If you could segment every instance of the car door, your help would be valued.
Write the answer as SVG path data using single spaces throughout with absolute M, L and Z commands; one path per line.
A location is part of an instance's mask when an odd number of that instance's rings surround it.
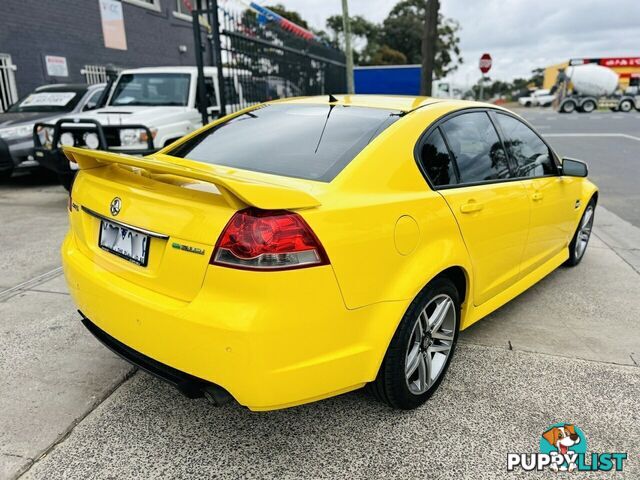
M 517 280 L 529 226 L 530 204 L 525 187 L 519 182 L 513 180 L 504 147 L 486 111 L 476 110 L 456 115 L 442 122 L 429 136 L 421 148 L 421 161 L 432 186 L 444 197 L 457 221 L 473 266 L 473 280 L 472 284 L 474 304 L 480 305 L 510 286 Z
M 525 276 L 556 255 L 570 242 L 575 226 L 576 211 L 580 206 L 580 184 L 578 178 L 564 177 L 560 176 L 552 149 L 529 127 L 517 118 L 505 113 L 492 112 L 492 115 L 499 130 L 510 158 L 515 177 L 520 178 L 527 191 L 531 207 L 531 219 L 527 243 L 523 254 L 521 276 Z

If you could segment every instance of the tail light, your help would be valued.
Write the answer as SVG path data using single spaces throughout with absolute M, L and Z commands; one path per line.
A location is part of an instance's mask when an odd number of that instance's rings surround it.
M 248 208 L 235 213 L 224 229 L 213 252 L 210 263 L 233 268 L 256 270 L 279 270 L 300 268 L 328 264 L 328 258 L 320 242 L 303 218 L 296 213 L 283 210 L 262 210 L 254 208 Z

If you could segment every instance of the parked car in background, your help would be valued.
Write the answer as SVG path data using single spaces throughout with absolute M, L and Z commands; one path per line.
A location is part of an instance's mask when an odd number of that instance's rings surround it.
M 69 116 L 42 123 L 39 131 L 34 136 L 37 159 L 44 165 L 58 174 L 63 185 L 69 190 L 76 171 L 61 151 L 61 146 L 72 146 L 142 155 L 154 152 L 202 126 L 202 117 L 197 104 L 197 67 L 172 66 L 123 70 L 114 84 L 104 107 L 85 114 Z M 220 111 L 220 98 L 216 67 L 204 67 L 204 78 L 207 104 L 206 108 L 210 118 L 218 118 Z M 225 75 L 226 111 L 233 111 L 246 104 L 243 93 L 243 87 L 238 80 L 238 75 L 244 75 L 242 71 L 234 70 L 234 76 Z
M 91 85 L 77 84 L 56 84 L 39 87 L 28 95 L 21 99 L 4 113 L 0 113 L 0 178 L 8 178 L 17 169 L 31 169 L 39 166 L 34 156 L 33 130 L 35 122 L 52 121 L 61 116 L 90 110 L 96 107 L 104 89 L 104 84 Z
M 550 90 L 546 89 L 538 89 L 533 92 L 528 96 L 521 97 L 517 100 L 522 106 L 529 107 L 535 106 L 546 107 L 550 106 L 555 98 L 555 95 L 550 93 Z

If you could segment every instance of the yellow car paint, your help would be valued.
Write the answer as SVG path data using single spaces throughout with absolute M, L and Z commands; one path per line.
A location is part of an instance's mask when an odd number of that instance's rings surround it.
M 239 403 L 253 410 L 268 410 L 301 404 L 356 389 L 375 379 L 389 343 L 408 305 L 428 282 L 442 272 L 452 268 L 464 275 L 466 292 L 462 308 L 462 330 L 521 293 L 568 259 L 568 244 L 596 187 L 585 178 L 554 177 L 481 185 L 435 191 L 429 188 L 416 163 L 413 150 L 424 129 L 446 114 L 469 107 L 497 108 L 478 103 L 436 100 L 420 97 L 336 96 L 341 104 L 410 111 L 376 138 L 330 183 L 290 178 L 179 159 L 166 154 L 173 147 L 226 119 L 217 120 L 157 153 L 143 158 L 65 147 L 66 154 L 81 167 L 71 195 L 78 208 L 70 210 L 70 230 L 62 246 L 63 267 L 70 292 L 83 314 L 112 337 L 153 359 L 226 388 Z M 209 259 L 221 230 L 235 211 L 247 206 L 295 210 L 308 223 L 325 248 L 331 264 L 288 271 L 258 272 L 209 265 Z M 135 265 L 98 248 L 99 216 L 110 218 L 109 204 L 116 195 L 124 201 L 117 220 L 168 236 L 151 239 L 148 267 Z M 326 103 L 326 96 L 285 100 L 302 103 Z M 203 255 L 171 247 L 172 243 L 204 251 Z

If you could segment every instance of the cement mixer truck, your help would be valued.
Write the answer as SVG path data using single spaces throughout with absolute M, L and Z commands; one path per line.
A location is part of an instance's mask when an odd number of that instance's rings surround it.
M 623 93 L 619 88 L 619 79 L 617 74 L 609 68 L 592 63 L 570 66 L 559 72 L 555 85 L 556 97 L 555 105 L 560 113 L 572 113 L 576 111 L 589 114 L 598 108 L 608 108 L 614 111 L 630 112 L 634 109 L 640 110 L 640 95 L 637 85 L 628 87 Z

